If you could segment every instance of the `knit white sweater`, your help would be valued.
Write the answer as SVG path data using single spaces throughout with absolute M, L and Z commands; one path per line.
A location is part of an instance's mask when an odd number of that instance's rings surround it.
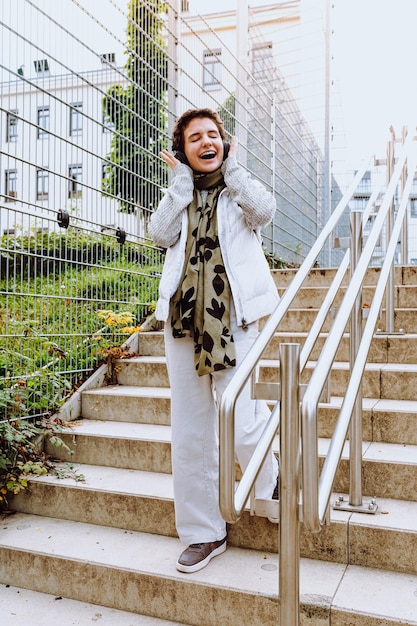
M 194 188 L 193 175 L 191 168 L 183 163 L 179 163 L 174 170 L 175 176 L 171 184 L 168 188 L 156 211 L 152 214 L 148 228 L 149 235 L 156 244 L 167 248 L 177 242 L 181 229 L 182 213 L 192 201 Z M 235 157 L 227 157 L 222 166 L 225 182 L 231 198 L 241 207 L 248 227 L 253 230 L 259 230 L 267 225 L 272 219 L 276 209 L 276 204 L 272 195 L 257 181 L 251 179 L 248 173 L 237 162 Z
M 271 313 L 279 300 L 276 287 L 272 278 L 262 247 L 259 228 L 266 226 L 272 219 L 275 209 L 275 200 L 258 181 L 251 179 L 243 168 L 239 166 L 234 158 L 228 157 L 222 167 L 226 186 L 218 198 L 217 213 L 219 242 L 230 286 L 239 326 L 244 326 Z M 150 221 L 149 232 L 156 244 L 168 248 L 159 289 L 159 298 L 156 310 L 156 319 L 166 321 L 169 316 L 170 299 L 175 292 L 180 281 L 185 260 L 185 250 L 188 231 L 188 213 L 187 208 L 193 197 L 193 171 L 186 165 L 180 164 L 175 167 L 175 178 Z

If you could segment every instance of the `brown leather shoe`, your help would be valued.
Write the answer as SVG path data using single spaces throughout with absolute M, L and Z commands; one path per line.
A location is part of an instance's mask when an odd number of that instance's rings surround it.
M 208 565 L 208 564 L 212 558 L 225 552 L 227 547 L 226 536 L 221 540 L 214 542 L 192 544 L 182 552 L 177 562 L 176 567 L 178 571 L 188 573 L 196 572 Z

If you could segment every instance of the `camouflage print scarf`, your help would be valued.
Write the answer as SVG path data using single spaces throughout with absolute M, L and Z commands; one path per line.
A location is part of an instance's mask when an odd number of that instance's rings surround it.
M 189 223 L 185 262 L 182 279 L 172 301 L 173 302 L 171 323 L 174 337 L 179 338 L 189 334 L 194 338 L 195 348 L 194 360 L 197 373 L 200 376 L 230 367 L 235 366 L 235 349 L 230 328 L 230 288 L 224 265 L 218 238 L 216 209 L 219 195 L 225 185 L 222 173 L 218 170 L 210 174 L 195 179 L 194 199 L 188 207 Z

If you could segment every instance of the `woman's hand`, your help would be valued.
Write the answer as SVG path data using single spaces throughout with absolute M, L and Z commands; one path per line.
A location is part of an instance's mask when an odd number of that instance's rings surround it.
M 238 143 L 236 135 L 231 138 L 229 153 L 228 152 L 228 157 L 235 157 L 237 153 Z
M 167 150 L 162 150 L 159 154 L 159 155 L 168 166 L 172 169 L 174 169 L 181 161 L 177 159 L 174 155 Z

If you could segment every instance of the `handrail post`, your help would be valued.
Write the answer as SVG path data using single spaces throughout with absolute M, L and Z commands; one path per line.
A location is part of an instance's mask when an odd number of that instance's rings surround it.
M 359 388 L 352 414 L 350 429 L 350 440 L 349 444 L 350 458 L 350 505 L 357 506 L 362 506 L 362 383 Z M 350 322 L 350 369 L 351 375 L 355 363 L 362 336 L 362 286 L 358 292 L 352 311 Z M 352 277 L 356 269 L 362 250 L 362 224 L 363 212 L 359 211 L 353 211 L 350 216 L 350 276 Z
M 408 238 L 409 234 L 408 230 L 409 215 L 408 210 L 406 210 L 402 226 L 401 233 L 401 265 L 408 265 Z M 404 165 L 401 176 L 401 197 L 403 197 L 404 193 L 405 186 L 408 174 L 408 166 L 407 161 Z M 403 144 L 407 135 L 407 127 L 404 126 L 402 129 L 402 144 Z
M 358 383 L 356 397 L 352 406 L 350 414 L 349 441 L 349 455 L 350 459 L 349 470 L 350 474 L 349 503 L 344 503 L 344 499 L 341 495 L 335 504 L 335 508 L 348 511 L 375 514 L 378 509 L 376 502 L 373 498 L 369 503 L 363 503 L 362 486 L 362 442 L 363 438 L 362 427 L 362 376 Z M 350 317 L 350 380 L 352 380 L 362 339 L 362 284 L 357 293 Z M 352 211 L 350 218 L 350 279 L 353 279 L 362 254 L 362 243 L 363 211 Z
M 299 535 L 300 446 L 299 366 L 300 358 L 300 344 L 281 344 L 279 349 L 280 357 L 281 402 L 280 443 L 280 512 L 279 535 L 279 596 L 280 600 L 279 615 L 279 624 L 283 626 L 299 626 L 299 578 L 300 560 Z
M 386 287 L 386 310 L 385 329 L 386 333 L 392 333 L 394 330 L 394 295 L 395 287 L 394 272 L 395 260 L 394 258 Z M 395 137 L 392 127 L 391 130 L 393 137 L 388 143 L 387 150 L 387 189 L 395 166 Z M 395 192 L 394 192 L 387 215 L 386 228 L 386 246 L 391 239 L 395 216 L 395 205 L 394 200 Z

